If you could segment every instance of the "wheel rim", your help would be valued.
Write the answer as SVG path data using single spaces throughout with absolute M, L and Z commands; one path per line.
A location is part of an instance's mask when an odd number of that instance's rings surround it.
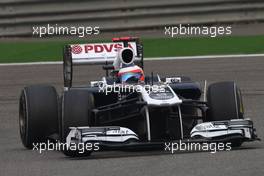
M 23 93 L 20 99 L 19 108 L 19 122 L 20 136 L 22 140 L 23 144 L 25 144 L 26 140 L 26 108 L 25 97 L 24 93 Z

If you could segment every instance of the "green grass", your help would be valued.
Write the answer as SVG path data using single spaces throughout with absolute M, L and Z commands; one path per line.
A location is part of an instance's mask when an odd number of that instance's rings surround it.
M 174 38 L 146 39 L 142 39 L 142 43 L 144 44 L 144 51 L 145 57 L 156 57 L 179 56 L 204 55 L 229 54 L 245 54 L 260 53 L 264 53 L 264 36 L 244 36 L 213 38 L 204 38 L 200 37 L 188 38 Z M 19 41 L 18 42 L 12 41 L 4 41 L 0 42 L 0 63 L 43 61 L 56 61 L 62 59 L 62 48 L 65 44 L 74 43 L 88 43 L 92 41 L 49 41 Z

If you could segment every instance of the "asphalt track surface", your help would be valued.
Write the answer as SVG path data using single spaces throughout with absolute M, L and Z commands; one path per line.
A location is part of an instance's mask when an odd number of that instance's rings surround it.
M 213 154 L 209 152 L 178 152 L 174 154 L 168 154 L 160 151 L 142 152 L 101 152 L 95 153 L 89 158 L 83 158 L 73 159 L 67 158 L 61 153 L 57 151 L 50 151 L 39 154 L 38 152 L 24 149 L 20 141 L 18 126 L 18 99 L 21 89 L 25 86 L 33 84 L 51 84 L 57 87 L 59 93 L 62 89 L 62 65 L 36 65 L 32 66 L 0 66 L 0 73 L 0 176 L 21 175 L 33 176 L 38 175 L 45 176 L 58 175 L 62 176 L 69 175 L 83 176 L 110 175 L 124 175 L 128 176 L 133 175 L 188 175 L 204 176 L 209 175 L 219 176 L 226 175 L 238 176 L 247 175 L 264 175 L 264 142 L 245 143 L 241 149 L 235 149 L 231 151 L 224 151 Z M 264 61 L 262 57 L 252 58 L 231 58 L 192 60 L 149 61 L 145 62 L 145 69 L 147 73 L 153 72 L 162 75 L 186 75 L 192 77 L 193 80 L 202 81 L 206 79 L 209 83 L 218 81 L 233 80 L 240 86 L 244 95 L 244 101 L 246 116 L 252 118 L 260 138 L 264 137 Z M 97 66 L 79 66 L 75 71 L 76 84 L 85 84 L 90 80 L 96 80 L 105 73 Z

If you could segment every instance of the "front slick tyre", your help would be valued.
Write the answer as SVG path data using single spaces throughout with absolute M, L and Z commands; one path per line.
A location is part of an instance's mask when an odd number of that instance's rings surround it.
M 222 121 L 234 119 L 243 119 L 244 117 L 244 110 L 241 93 L 239 88 L 238 88 L 234 82 L 217 82 L 219 83 L 214 83 L 209 86 L 208 88 L 207 95 L 207 99 L 209 108 L 207 112 L 207 120 L 210 121 Z M 232 147 L 240 147 L 243 142 L 244 141 L 240 139 L 236 139 L 231 141 Z
M 33 148 L 33 143 L 46 142 L 48 137 L 53 134 L 58 133 L 58 110 L 57 93 L 54 87 L 50 86 L 38 85 L 26 87 L 22 90 L 19 101 L 19 120 L 20 136 L 23 144 L 26 148 L 31 149 Z

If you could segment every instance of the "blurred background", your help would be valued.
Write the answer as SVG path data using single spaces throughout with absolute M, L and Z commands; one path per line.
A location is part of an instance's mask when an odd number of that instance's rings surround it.
M 0 62 L 14 62 L 32 60 L 36 56 L 41 60 L 59 60 L 61 53 L 61 47 L 69 42 L 74 43 L 78 42 L 83 43 L 92 40 L 109 40 L 113 37 L 122 36 L 137 36 L 143 38 L 144 42 L 150 47 L 146 49 L 146 56 L 150 57 L 171 56 L 221 54 L 258 53 L 263 53 L 264 51 L 260 45 L 264 45 L 263 41 L 264 37 L 264 0 L 154 0 L 67 0 L 0 0 L 0 51 L 6 53 L 0 56 Z M 195 26 L 232 26 L 232 34 L 228 36 L 223 36 L 212 38 L 205 36 L 194 36 L 198 39 L 178 39 L 183 37 L 178 35 L 173 39 L 164 33 L 165 26 L 176 26 L 180 24 Z M 46 24 L 62 26 L 90 26 L 92 27 L 99 26 L 100 30 L 100 35 L 87 35 L 81 38 L 76 35 L 51 35 L 40 37 L 36 35 L 32 35 L 33 31 L 33 26 L 48 26 Z M 155 45 L 161 45 L 166 42 L 169 51 L 160 49 L 162 54 L 150 52 L 155 49 Z M 177 52 L 171 53 L 171 50 L 175 47 L 179 48 Z M 10 47 L 18 49 L 15 53 L 10 51 Z M 37 56 L 27 54 L 37 53 L 34 51 L 39 51 Z M 190 45 L 194 45 L 190 49 L 186 50 Z M 160 39 L 162 38 L 168 39 L 165 41 Z M 45 48 L 44 44 L 50 46 Z M 195 37 L 188 35 L 188 38 Z M 43 43 L 33 43 L 38 41 Z M 42 42 L 51 42 L 47 44 Z M 42 52 L 44 50 L 49 52 Z
M 264 26 L 260 23 L 264 21 L 264 0 L 161 0 L 109 0 L 21 0 L 0 0 L 0 37 L 32 37 L 32 26 L 39 26 L 49 24 L 57 24 L 61 26 L 99 26 L 101 30 L 101 35 L 119 35 L 116 33 L 135 34 L 150 36 L 154 35 L 163 36 L 164 30 L 164 26 L 181 24 L 202 25 L 217 25 L 222 24 L 226 25 L 230 24 L 235 25 L 233 28 L 233 34 L 245 34 L 243 33 L 253 34 L 264 33 Z M 253 29 L 250 24 L 254 25 Z

